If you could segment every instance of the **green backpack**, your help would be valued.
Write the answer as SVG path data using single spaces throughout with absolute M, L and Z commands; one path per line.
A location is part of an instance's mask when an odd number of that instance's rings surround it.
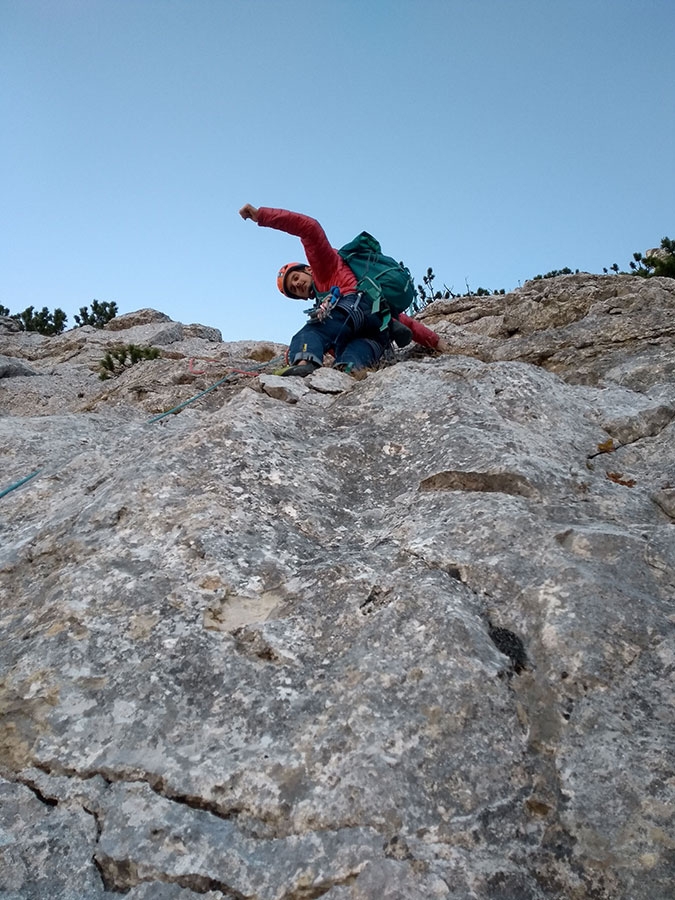
M 366 293 L 372 302 L 372 312 L 380 314 L 383 319 L 383 330 L 388 324 L 392 315 L 396 316 L 409 308 L 415 298 L 416 293 L 412 276 L 407 267 L 382 253 L 380 243 L 371 235 L 364 231 L 337 251 L 357 277 L 357 290 Z

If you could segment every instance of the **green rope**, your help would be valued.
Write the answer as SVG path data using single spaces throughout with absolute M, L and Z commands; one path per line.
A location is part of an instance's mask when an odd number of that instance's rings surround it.
M 43 470 L 39 469 L 16 482 L 11 485 L 0 492 L 0 499 L 24 484 L 39 474 Z
M 233 373 L 221 379 L 210 387 L 184 402 L 148 420 L 148 424 L 156 422 L 169 415 L 177 413 L 187 406 L 214 390 L 222 384 L 238 377 L 241 372 Z M 38 469 L 27 476 L 12 484 L 0 492 L 0 499 L 32 479 L 40 473 L 43 469 Z M 261 366 L 255 366 L 240 371 L 250 373 L 261 371 L 270 366 L 276 365 L 285 360 L 285 354 L 273 359 Z
M 238 372 L 229 375 L 223 378 L 208 388 L 193 397 L 174 407 L 160 414 L 149 419 L 147 424 L 151 424 L 160 420 L 172 414 L 175 414 L 202 397 L 214 390 L 221 385 L 238 377 L 240 373 Z M 277 364 L 285 359 L 285 354 L 271 360 L 262 367 L 257 366 L 242 370 L 242 372 L 256 372 L 267 367 Z

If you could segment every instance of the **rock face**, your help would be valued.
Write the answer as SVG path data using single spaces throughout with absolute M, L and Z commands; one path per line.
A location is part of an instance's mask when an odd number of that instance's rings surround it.
M 25 416 L 82 412 L 119 407 L 133 416 L 143 412 L 158 414 L 188 399 L 234 370 L 264 369 L 266 362 L 283 354 L 285 346 L 255 341 L 222 343 L 221 331 L 201 325 L 184 325 L 155 310 L 144 309 L 115 318 L 102 329 L 86 326 L 76 328 L 54 337 L 47 337 L 34 332 L 0 334 L 0 415 Z M 155 348 L 160 355 L 157 361 L 143 361 L 120 370 L 115 377 L 102 381 L 100 376 L 110 374 L 102 365 L 105 355 L 131 346 Z M 11 375 L 40 375 L 30 384 Z M 231 395 L 232 385 L 224 387 L 226 397 Z
M 507 296 L 471 297 L 433 303 L 421 314 L 422 320 L 445 334 L 455 349 L 487 361 L 520 360 L 540 365 L 574 383 L 595 384 L 606 381 L 618 383 L 637 391 L 646 391 L 650 386 L 675 381 L 675 361 L 671 352 L 675 336 L 675 280 L 668 278 L 643 279 L 633 275 L 613 276 L 570 275 L 527 282 L 523 288 Z
M 232 347 L 173 322 L 133 314 L 129 328 L 165 353 L 100 383 L 95 372 L 103 344 L 121 332 L 80 329 L 55 338 L 11 334 L 0 338 L 0 353 L 29 365 L 37 374 L 0 380 L 3 488 L 37 475 L 0 498 L 1 679 L 0 684 L 0 896 L 11 898 L 212 898 L 364 900 L 522 900 L 667 900 L 675 878 L 675 768 L 673 763 L 675 640 L 675 362 L 673 281 L 565 276 L 502 297 L 433 304 L 423 315 L 454 345 L 451 355 L 414 356 L 359 380 L 319 370 L 307 379 L 235 378 L 173 416 L 155 417 L 235 368 L 252 368 L 260 347 Z

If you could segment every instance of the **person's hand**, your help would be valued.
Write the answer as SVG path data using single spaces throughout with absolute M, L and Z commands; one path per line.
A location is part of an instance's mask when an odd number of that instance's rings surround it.
M 258 217 L 258 208 L 257 208 L 250 204 L 245 204 L 239 211 L 240 216 L 245 220 L 250 219 L 257 223 Z
M 449 342 L 445 338 L 441 337 L 438 342 L 435 349 L 442 353 L 446 353 L 451 352 L 451 346 Z

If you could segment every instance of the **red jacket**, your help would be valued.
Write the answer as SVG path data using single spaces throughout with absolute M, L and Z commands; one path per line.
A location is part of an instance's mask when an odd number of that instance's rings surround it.
M 259 226 L 274 228 L 299 237 L 303 246 L 316 288 L 321 292 L 328 291 L 332 286 L 337 286 L 343 295 L 355 291 L 357 284 L 356 276 L 329 241 L 322 227 L 317 220 L 302 214 L 280 209 L 259 207 L 257 221 Z M 412 330 L 414 341 L 422 345 L 433 348 L 438 345 L 439 335 L 416 320 L 405 314 L 399 314 L 398 320 Z

